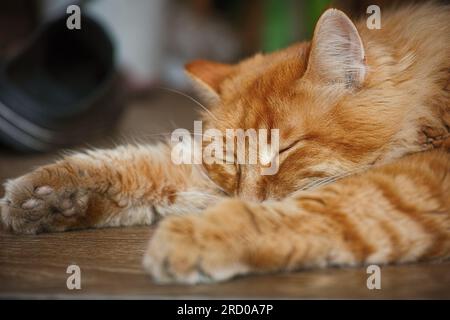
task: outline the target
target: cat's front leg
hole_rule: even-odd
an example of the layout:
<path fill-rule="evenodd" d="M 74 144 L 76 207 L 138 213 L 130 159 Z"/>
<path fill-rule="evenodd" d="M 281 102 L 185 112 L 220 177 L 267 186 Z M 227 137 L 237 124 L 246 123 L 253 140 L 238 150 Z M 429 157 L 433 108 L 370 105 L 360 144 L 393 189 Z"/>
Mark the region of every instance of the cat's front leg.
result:
<path fill-rule="evenodd" d="M 203 209 L 214 196 L 213 191 L 203 197 L 201 190 L 210 186 L 194 173 L 191 167 L 174 165 L 170 160 L 169 149 L 164 145 L 156 146 L 128 146 L 110 150 L 99 150 L 75 154 L 53 164 L 41 167 L 30 173 L 16 179 L 8 181 L 5 185 L 5 196 L 1 201 L 1 221 L 9 229 L 15 232 L 32 234 L 42 232 L 60 231 L 83 228 L 150 224 L 158 213 L 163 214 L 190 212 Z"/>
<path fill-rule="evenodd" d="M 326 223 L 326 219 L 317 215 L 312 215 L 306 211 L 300 212 L 296 206 L 287 207 L 288 203 L 276 202 L 269 204 L 249 202 L 238 199 L 230 199 L 206 210 L 202 215 L 190 215 L 168 218 L 161 222 L 151 240 L 143 261 L 144 267 L 157 283 L 182 283 L 187 284 L 208 283 L 227 280 L 236 276 L 254 273 L 267 273 L 310 266 L 326 265 L 328 256 L 333 247 L 344 258 L 349 258 L 345 246 L 336 234 L 338 230 L 333 230 L 333 226 Z"/>
<path fill-rule="evenodd" d="M 143 261 L 144 267 L 157 283 L 176 283 L 193 284 L 223 281 L 239 275 L 277 272 L 312 267 L 322 267 L 332 264 L 343 264 L 350 265 L 362 262 L 349 249 L 338 225 L 329 220 L 325 215 L 318 214 L 299 208 L 295 200 L 269 203 L 255 203 L 234 199 L 224 201 L 216 206 L 208 209 L 201 215 L 191 215 L 176 217 L 170 217 L 160 223 L 151 241 Z M 351 242 L 359 239 L 350 239 Z M 354 243 L 355 247 L 361 245 Z"/>
<path fill-rule="evenodd" d="M 371 264 L 401 263 L 435 259 L 450 258 L 450 154 L 443 152 L 434 151 L 406 157 L 394 163 L 357 175 L 345 178 L 332 184 L 278 201 L 258 203 L 230 199 L 206 210 L 203 214 L 167 218 L 157 229 L 144 258 L 144 266 L 157 282 L 195 283 L 221 281 L 243 274 L 287 271 L 313 267 L 348 266 Z"/>

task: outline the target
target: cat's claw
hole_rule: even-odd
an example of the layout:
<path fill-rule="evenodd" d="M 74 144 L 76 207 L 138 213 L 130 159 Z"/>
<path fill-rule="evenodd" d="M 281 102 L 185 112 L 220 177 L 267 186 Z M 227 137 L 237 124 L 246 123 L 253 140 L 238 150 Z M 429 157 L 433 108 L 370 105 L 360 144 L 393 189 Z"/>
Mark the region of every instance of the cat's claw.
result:
<path fill-rule="evenodd" d="M 78 216 L 85 214 L 88 205 L 89 197 L 88 191 L 73 185 L 72 181 L 61 176 L 56 181 L 54 177 L 51 179 L 47 172 L 41 172 L 37 171 L 13 180 L 8 181 L 5 185 L 5 196 L 0 203 L 1 207 L 1 221 L 6 228 L 17 233 L 33 234 L 45 231 L 64 231 L 74 223 Z"/>

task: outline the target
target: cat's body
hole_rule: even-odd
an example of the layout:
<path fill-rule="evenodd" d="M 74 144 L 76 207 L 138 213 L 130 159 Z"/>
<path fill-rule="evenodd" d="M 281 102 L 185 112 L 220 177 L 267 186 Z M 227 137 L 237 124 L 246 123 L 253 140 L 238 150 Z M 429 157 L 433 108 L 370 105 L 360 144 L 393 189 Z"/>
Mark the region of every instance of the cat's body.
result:
<path fill-rule="evenodd" d="M 450 253 L 450 23 L 450 7 L 424 5 L 383 13 L 382 30 L 367 30 L 364 20 L 354 26 L 340 11 L 329 10 L 319 20 L 312 42 L 299 44 L 269 55 L 258 55 L 233 66 L 201 61 L 190 63 L 186 70 L 200 85 L 210 100 L 211 112 L 203 115 L 207 127 L 224 131 L 230 128 L 280 128 L 280 163 L 278 173 L 272 176 L 260 176 L 257 165 L 175 165 L 170 158 L 170 148 L 164 144 L 149 146 L 126 146 L 113 150 L 97 150 L 71 156 L 8 183 L 1 215 L 3 223 L 16 232 L 31 233 L 93 227 L 151 224 L 157 216 L 177 215 L 165 218 L 158 227 L 144 258 L 144 265 L 157 281 L 197 282 L 223 280 L 239 274 L 279 271 L 321 266 L 395 263 L 448 258 Z"/>

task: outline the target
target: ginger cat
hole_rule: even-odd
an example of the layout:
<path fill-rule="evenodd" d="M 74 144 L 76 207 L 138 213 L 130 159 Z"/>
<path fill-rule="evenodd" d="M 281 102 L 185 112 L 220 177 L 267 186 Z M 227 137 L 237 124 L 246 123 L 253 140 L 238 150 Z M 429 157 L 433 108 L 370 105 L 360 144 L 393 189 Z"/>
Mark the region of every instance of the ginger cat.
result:
<path fill-rule="evenodd" d="M 236 65 L 228 65 L 205 61 L 194 61 L 185 68 L 209 100 L 210 112 L 203 114 L 203 121 L 209 128 L 280 128 L 279 172 L 274 175 L 260 176 L 257 165 L 214 164 L 210 165 L 175 165 L 170 158 L 171 149 L 167 144 L 123 146 L 113 150 L 95 150 L 73 155 L 5 183 L 6 192 L 1 209 L 2 223 L 16 233 L 31 234 L 85 228 L 151 224 L 159 217 L 165 217 L 157 227 L 144 258 L 144 266 L 157 282 L 195 283 L 221 281 L 242 274 L 298 270 L 303 268 L 371 264 L 400 263 L 450 258 L 450 7 L 430 4 L 402 8 L 388 13 L 382 11 L 382 30 L 368 30 L 363 19 L 355 24 L 341 11 L 329 9 L 318 20 L 312 42 L 300 43 L 281 51 L 265 55 L 259 54 Z"/>

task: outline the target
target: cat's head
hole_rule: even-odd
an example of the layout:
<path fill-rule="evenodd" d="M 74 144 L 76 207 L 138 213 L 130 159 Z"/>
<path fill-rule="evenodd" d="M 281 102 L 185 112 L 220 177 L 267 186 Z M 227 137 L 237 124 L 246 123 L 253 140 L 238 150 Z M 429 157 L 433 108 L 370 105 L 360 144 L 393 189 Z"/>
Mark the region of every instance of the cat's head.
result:
<path fill-rule="evenodd" d="M 186 71 L 194 80 L 209 103 L 211 113 L 204 113 L 205 127 L 218 129 L 223 132 L 227 129 L 279 129 L 279 171 L 273 175 L 261 175 L 260 164 L 223 164 L 205 165 L 210 178 L 230 194 L 257 200 L 281 198 L 316 180 L 341 174 L 374 163 L 380 155 L 380 151 L 393 132 L 390 127 L 393 122 L 388 112 L 384 116 L 382 108 L 375 110 L 371 105 L 371 98 L 363 96 L 369 70 L 364 45 L 355 26 L 345 14 L 331 8 L 323 14 L 317 23 L 313 39 L 310 43 L 301 43 L 280 51 L 266 55 L 260 54 L 234 65 L 224 64 L 201 60 L 194 61 L 186 66 Z"/>

